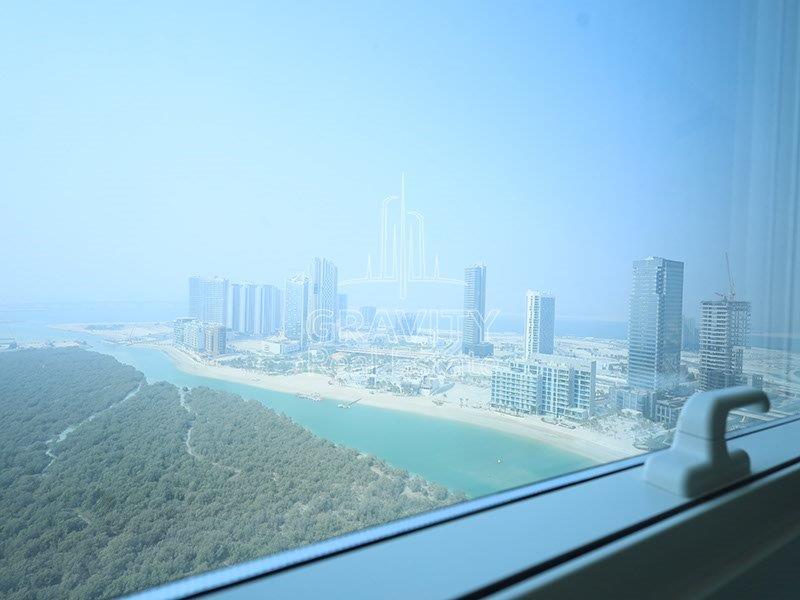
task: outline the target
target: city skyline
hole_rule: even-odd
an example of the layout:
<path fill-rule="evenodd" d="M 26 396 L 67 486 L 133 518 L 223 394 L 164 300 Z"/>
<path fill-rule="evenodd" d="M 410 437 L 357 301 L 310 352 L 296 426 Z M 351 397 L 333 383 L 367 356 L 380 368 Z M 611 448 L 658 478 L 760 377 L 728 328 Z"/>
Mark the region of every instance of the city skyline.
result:
<path fill-rule="evenodd" d="M 463 353 L 478 356 L 491 356 L 491 343 L 483 341 L 499 315 L 490 313 L 487 317 L 485 308 L 486 282 L 486 265 L 480 264 L 465 268 L 464 295 L 458 325 L 453 325 L 454 310 L 406 311 L 399 307 L 379 306 L 365 304 L 350 308 L 347 295 L 338 293 L 336 278 L 337 267 L 328 259 L 316 257 L 311 262 L 310 274 L 303 271 L 287 277 L 279 312 L 270 316 L 271 324 L 267 329 L 262 324 L 266 308 L 263 290 L 275 290 L 269 293 L 281 294 L 281 290 L 270 284 L 232 283 L 222 277 L 204 278 L 195 275 L 190 278 L 190 304 L 192 300 L 192 285 L 195 280 L 220 281 L 230 288 L 230 318 L 227 323 L 232 331 L 264 337 L 280 334 L 286 336 L 286 320 L 297 320 L 301 315 L 291 309 L 292 293 L 289 288 L 302 279 L 307 287 L 303 312 L 303 335 L 298 334 L 299 327 L 289 326 L 289 339 L 306 339 L 310 341 L 335 341 L 340 328 L 369 328 L 377 313 L 382 315 L 381 325 L 392 324 L 396 325 L 413 314 L 414 330 L 421 326 L 432 331 L 461 331 Z M 528 290 L 525 294 L 525 315 L 520 332 L 523 336 L 526 356 L 538 353 L 553 354 L 556 317 L 554 296 L 550 293 Z M 678 261 L 650 257 L 646 259 L 634 261 L 634 283 L 629 304 L 628 342 L 634 332 L 632 328 L 637 287 L 648 293 L 661 285 L 655 280 L 642 287 L 642 277 L 636 275 L 638 269 L 659 261 L 664 264 L 680 266 L 680 282 L 682 282 L 683 265 Z M 678 363 L 687 321 L 683 316 L 682 284 L 670 294 L 679 297 L 676 309 L 671 310 L 670 343 L 678 349 Z M 236 290 L 252 288 L 255 303 L 253 311 L 255 321 L 250 330 L 236 325 L 237 304 Z M 312 335 L 309 331 L 321 324 L 324 331 L 334 332 L 324 339 Z M 328 309 L 316 307 L 319 301 L 313 299 L 316 278 L 319 297 L 325 296 Z M 661 378 L 666 374 L 662 367 L 652 366 L 651 370 Z M 656 384 L 644 385 L 640 382 L 633 382 L 632 387 L 647 388 Z M 645 279 L 659 279 L 660 275 L 647 273 Z M 642 361 L 634 348 L 634 364 Z M 678 381 L 676 372 L 671 376 L 674 381 Z M 321 279 L 326 277 L 328 282 L 324 286 Z M 492 333 L 500 333 L 508 329 L 499 329 Z M 343 307 L 349 307 L 349 315 Z M 664 270 L 662 265 L 656 273 Z M 660 310 L 655 304 L 656 314 Z"/>
<path fill-rule="evenodd" d="M 485 324 L 480 333 L 481 341 L 495 321 L 503 324 L 492 333 L 521 331 L 525 337 L 527 354 L 538 352 L 552 353 L 553 341 L 556 321 L 571 322 L 570 318 L 555 314 L 554 296 L 549 292 L 541 292 L 529 290 L 526 293 L 525 311 L 515 326 L 509 324 L 521 315 L 511 315 L 512 321 L 509 321 L 509 315 L 502 316 L 498 311 L 490 310 L 488 319 L 486 318 L 485 299 L 486 294 L 485 277 L 485 265 L 478 264 L 474 267 L 466 267 L 463 286 L 465 292 L 462 315 L 468 313 L 467 298 L 470 288 L 471 273 L 476 267 L 483 266 L 483 284 L 476 288 L 480 290 L 480 321 Z M 699 349 L 699 330 L 697 323 L 702 320 L 703 312 L 709 301 L 704 299 L 699 302 L 697 307 L 699 318 L 687 317 L 687 308 L 683 298 L 684 294 L 683 285 L 684 276 L 682 262 L 670 260 L 665 263 L 680 265 L 680 308 L 677 313 L 673 310 L 670 328 L 671 352 L 677 351 L 677 359 L 671 362 L 677 364 L 680 360 L 680 350 Z M 339 293 L 338 283 L 334 283 L 333 288 L 329 285 L 326 295 L 329 316 L 322 321 L 336 321 L 335 325 L 323 325 L 323 329 L 336 333 L 348 317 L 342 307 L 351 306 L 347 294 Z M 463 334 L 472 335 L 467 332 L 469 328 L 465 320 L 460 324 L 442 328 L 442 321 L 432 316 L 438 314 L 446 315 L 445 322 L 452 320 L 447 310 L 441 313 L 438 309 L 426 310 L 416 312 L 415 327 L 429 326 L 435 330 L 452 332 L 460 329 Z M 273 324 L 265 329 L 253 321 L 249 329 L 231 325 L 231 331 L 252 334 L 257 333 L 263 337 L 284 332 L 284 324 L 285 300 L 280 300 L 276 313 L 270 317 Z M 391 305 L 378 306 L 373 304 L 362 303 L 357 309 L 352 307 L 349 326 L 364 327 L 363 308 L 390 313 L 385 316 L 392 322 L 396 320 L 397 311 L 408 312 L 400 305 Z M 228 299 L 230 306 L 226 313 L 231 317 L 226 323 L 230 325 L 238 310 L 235 292 L 238 286 L 252 287 L 257 290 L 258 295 L 256 314 L 264 315 L 266 310 L 262 298 L 260 290 L 274 288 L 271 284 L 234 283 L 229 284 L 232 291 Z M 628 316 L 624 332 L 618 332 L 609 337 L 626 338 L 630 344 L 632 330 L 633 316 L 631 310 L 634 305 L 630 302 L 637 292 L 637 278 L 634 277 L 628 301 Z M 664 389 L 663 384 L 646 384 L 636 379 L 642 357 L 634 348 L 634 382 L 630 384 L 633 388 L 646 389 L 656 386 Z M 727 254 L 725 254 L 728 282 L 731 286 L 729 299 L 727 294 L 715 293 L 724 300 L 732 300 L 735 293 L 733 286 L 733 276 Z M 319 261 L 322 267 L 338 272 L 338 269 L 330 260 L 318 258 L 312 259 L 309 271 L 314 272 Z M 189 283 L 195 280 L 229 282 L 226 278 L 215 276 L 211 278 L 192 276 Z M 646 259 L 634 261 L 635 272 L 639 263 L 645 265 L 652 261 L 665 261 L 651 256 Z M 749 335 L 752 311 L 750 303 L 746 301 L 747 309 L 747 332 Z M 662 377 L 665 372 L 664 368 L 651 365 L 648 369 Z M 309 299 L 313 302 L 313 276 L 306 274 L 309 279 Z M 542 327 L 544 322 L 544 346 L 539 346 L 539 331 Z M 475 355 L 491 354 L 490 343 Z M 192 294 L 190 289 L 190 313 L 200 319 L 200 313 L 192 312 Z M 309 305 L 305 316 L 317 312 Z M 674 381 L 679 381 L 679 374 L 670 375 Z M 258 324 L 263 320 L 265 316 L 256 316 Z M 664 361 L 664 352 L 662 351 L 660 360 Z M 599 335 L 585 332 L 581 335 Z M 542 301 L 546 301 L 546 306 L 542 308 Z M 622 321 L 610 321 L 621 325 Z M 710 352 L 706 349 L 706 361 Z M 680 328 L 675 324 L 680 320 Z M 465 350 L 467 354 L 472 352 Z"/>
<path fill-rule="evenodd" d="M 394 302 L 381 303 L 385 306 L 395 306 L 399 308 L 429 308 L 424 303 L 409 307 L 406 302 L 408 286 L 412 283 L 442 283 L 454 285 L 460 290 L 467 286 L 466 280 L 455 279 L 441 276 L 439 272 L 439 255 L 435 256 L 433 265 L 434 275 L 427 276 L 426 265 L 424 217 L 418 211 L 405 210 L 404 191 L 403 182 L 401 196 L 389 196 L 382 202 L 381 233 L 381 255 L 378 274 L 373 273 L 371 255 L 367 258 L 367 275 L 363 277 L 344 279 L 337 275 L 339 291 L 354 286 L 377 283 L 396 285 L 398 290 Z M 398 214 L 413 217 L 416 227 L 407 224 L 408 235 L 397 236 L 395 223 L 394 231 L 393 254 L 391 258 L 384 252 L 389 245 L 385 234 L 388 230 L 387 208 L 394 203 L 399 204 Z M 501 312 L 507 316 L 522 319 L 524 325 L 530 312 L 528 305 L 521 306 L 517 304 L 511 311 L 500 311 L 495 307 L 490 306 L 489 310 Z M 688 302 L 689 312 L 684 311 L 684 315 L 694 319 L 700 317 L 700 304 L 708 294 L 707 289 L 700 292 L 696 303 Z M 608 318 L 598 318 L 597 321 L 606 321 L 610 323 L 628 323 L 630 319 L 627 300 L 625 301 L 626 313 L 624 317 Z M 354 305 L 362 304 L 367 305 L 374 304 L 374 299 L 361 293 L 350 293 L 361 301 Z M 561 314 L 558 319 L 578 320 L 592 318 L 582 315 Z M 398 239 L 409 239 L 409 244 L 402 248 L 397 249 Z M 411 262 L 416 256 L 420 257 L 416 272 Z M 411 248 L 410 241 L 417 243 L 418 255 Z M 400 255 L 407 255 L 407 260 L 397 260 Z M 455 306 L 452 300 L 461 296 L 451 296 L 450 306 Z M 521 286 L 524 290 L 530 291 L 531 285 Z M 430 306 L 440 307 L 440 303 L 436 302 Z M 721 277 L 722 270 L 717 269 L 717 275 Z M 314 268 L 312 259 L 312 265 L 308 272 L 312 272 Z M 252 278 L 244 277 L 243 282 Z M 631 293 L 629 289 L 626 298 Z"/>
<path fill-rule="evenodd" d="M 405 209 L 405 174 L 401 178 L 400 195 L 386 197 L 381 205 L 380 254 L 377 274 L 372 271 L 371 253 L 367 258 L 367 276 L 342 280 L 336 270 L 337 288 L 326 293 L 325 305 L 339 320 L 341 313 L 338 304 L 338 291 L 358 284 L 388 283 L 395 284 L 398 291 L 395 297 L 395 303 L 375 303 L 375 298 L 357 293 L 352 294 L 364 305 L 378 304 L 387 308 L 394 306 L 397 310 L 419 309 L 421 305 L 409 306 L 406 302 L 409 283 L 449 283 L 465 290 L 468 286 L 467 279 L 461 280 L 441 276 L 439 272 L 439 255 L 435 256 L 432 276 L 428 276 L 426 256 L 425 220 L 421 213 Z M 530 332 L 529 325 L 533 315 L 529 301 L 518 313 L 519 304 L 506 313 L 490 307 L 489 312 L 494 314 L 492 321 L 502 314 L 501 321 L 508 330 L 516 330 L 521 326 L 526 335 Z M 701 304 L 708 292 L 703 290 L 697 303 L 688 302 L 689 310 L 683 310 L 682 316 L 692 322 L 699 318 Z M 597 319 L 609 323 L 626 324 L 630 333 L 630 311 L 625 319 Z M 579 321 L 589 317 L 564 314 L 560 314 L 558 320 Z M 312 283 L 309 293 L 313 304 L 314 298 L 313 274 L 315 267 L 313 259 L 309 270 Z M 252 318 L 247 327 L 238 330 L 253 334 L 255 326 Z M 555 326 L 554 309 L 550 308 L 546 315 Z M 389 210 L 394 205 L 396 209 L 395 223 L 391 222 Z M 426 306 L 422 310 L 439 310 L 442 304 L 435 304 L 430 308 Z M 332 331 L 336 328 L 320 323 L 324 327 Z M 485 313 L 486 293 L 484 289 L 483 300 Z M 245 314 L 249 315 L 253 311 L 249 307 Z M 729 276 L 730 267 L 725 253 Z M 253 303 L 252 297 L 248 297 L 248 304 Z M 546 297 L 553 298 L 552 293 L 548 292 Z M 548 330 L 552 328 L 548 321 Z M 402 245 L 401 240 L 408 240 Z M 517 326 L 511 325 L 516 320 Z"/>

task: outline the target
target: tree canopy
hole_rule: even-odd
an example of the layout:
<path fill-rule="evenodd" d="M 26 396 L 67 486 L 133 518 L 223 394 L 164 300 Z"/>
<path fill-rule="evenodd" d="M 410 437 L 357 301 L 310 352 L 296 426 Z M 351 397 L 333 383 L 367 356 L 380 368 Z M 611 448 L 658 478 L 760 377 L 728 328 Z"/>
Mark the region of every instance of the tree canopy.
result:
<path fill-rule="evenodd" d="M 76 348 L 0 352 L 0 595 L 13 598 L 110 597 L 316 541 L 457 501 L 462 497 L 368 456 L 321 439 L 258 402 L 204 388 L 183 391 L 165 382 L 147 384 L 142 374 L 110 357 Z"/>

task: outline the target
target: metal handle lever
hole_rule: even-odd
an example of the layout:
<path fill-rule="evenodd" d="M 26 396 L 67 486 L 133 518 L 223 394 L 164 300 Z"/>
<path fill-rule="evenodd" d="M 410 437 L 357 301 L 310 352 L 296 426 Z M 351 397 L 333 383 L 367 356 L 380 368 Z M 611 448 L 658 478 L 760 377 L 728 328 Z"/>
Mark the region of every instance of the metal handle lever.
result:
<path fill-rule="evenodd" d="M 728 451 L 725 435 L 725 427 L 728 414 L 731 410 L 751 405 L 763 412 L 769 411 L 769 400 L 763 391 L 743 386 L 697 394 L 689 399 L 684 406 L 679 418 L 673 443 L 668 450 L 650 456 L 645 463 L 645 481 L 681 496 L 692 497 L 708 492 L 748 475 L 750 471 L 750 458 L 744 450 Z"/>

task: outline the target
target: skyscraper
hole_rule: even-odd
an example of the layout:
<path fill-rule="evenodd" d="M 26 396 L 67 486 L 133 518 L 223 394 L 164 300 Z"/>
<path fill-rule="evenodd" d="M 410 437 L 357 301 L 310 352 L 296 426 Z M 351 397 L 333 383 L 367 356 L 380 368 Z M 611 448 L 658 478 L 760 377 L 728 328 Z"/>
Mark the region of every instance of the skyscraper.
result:
<path fill-rule="evenodd" d="M 525 356 L 528 360 L 533 354 L 553 354 L 554 346 L 555 300 L 554 296 L 536 291 L 529 290 L 526 295 L 525 345 Z"/>
<path fill-rule="evenodd" d="M 238 283 L 233 283 L 231 286 L 231 312 L 229 324 L 232 331 L 241 332 L 244 330 L 242 307 L 243 285 Z"/>
<path fill-rule="evenodd" d="M 492 345 L 484 341 L 485 331 L 486 266 L 481 264 L 465 268 L 464 310 L 462 332 L 462 351 L 466 354 L 483 357 L 491 355 L 493 351 Z"/>
<path fill-rule="evenodd" d="M 276 334 L 280 330 L 281 324 L 281 292 L 276 286 L 267 284 L 259 286 L 256 303 L 257 305 L 257 320 L 256 331 L 261 335 L 268 336 Z"/>
<path fill-rule="evenodd" d="M 315 257 L 311 264 L 311 282 L 308 300 L 308 332 L 310 340 L 319 341 L 334 341 L 337 337 L 337 316 L 338 294 L 337 269 L 332 262 L 324 258 Z"/>
<path fill-rule="evenodd" d="M 719 300 L 702 301 L 700 321 L 700 387 L 704 391 L 746 384 L 746 378 L 743 373 L 743 350 L 748 344 L 751 306 L 750 302 L 733 300 L 724 297 Z"/>
<path fill-rule="evenodd" d="M 299 341 L 303 346 L 307 339 L 307 326 L 309 299 L 309 277 L 304 273 L 298 273 L 286 279 L 284 299 L 285 306 L 284 311 L 284 334 L 289 339 Z"/>
<path fill-rule="evenodd" d="M 682 262 L 655 257 L 635 261 L 633 267 L 633 284 L 630 300 L 628 378 L 629 386 L 656 392 L 672 390 L 678 385 L 681 352 L 683 276 L 684 266 Z"/>
<path fill-rule="evenodd" d="M 193 275 L 189 280 L 189 310 L 190 316 L 205 322 L 218 323 L 227 326 L 227 314 L 228 280 L 220 277 L 208 278 Z"/>
<path fill-rule="evenodd" d="M 257 297 L 258 285 L 251 283 L 246 283 L 243 288 L 242 305 L 242 332 L 252 335 L 256 333 Z"/>

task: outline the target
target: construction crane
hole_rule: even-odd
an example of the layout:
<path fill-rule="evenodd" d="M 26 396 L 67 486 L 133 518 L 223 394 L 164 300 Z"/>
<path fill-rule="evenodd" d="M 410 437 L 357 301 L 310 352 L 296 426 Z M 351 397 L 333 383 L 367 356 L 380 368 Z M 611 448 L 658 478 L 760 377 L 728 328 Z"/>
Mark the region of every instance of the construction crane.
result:
<path fill-rule="evenodd" d="M 728 277 L 729 281 L 730 298 L 731 302 L 735 300 L 735 285 L 733 277 L 731 271 L 729 257 L 728 253 L 726 250 L 725 257 Z"/>
<path fill-rule="evenodd" d="M 716 295 L 720 296 L 723 300 L 727 300 L 734 301 L 736 293 L 735 290 L 735 283 L 732 275 L 729 258 L 728 252 L 726 250 L 725 255 L 725 259 L 729 285 L 729 293 L 727 294 L 716 292 Z"/>

